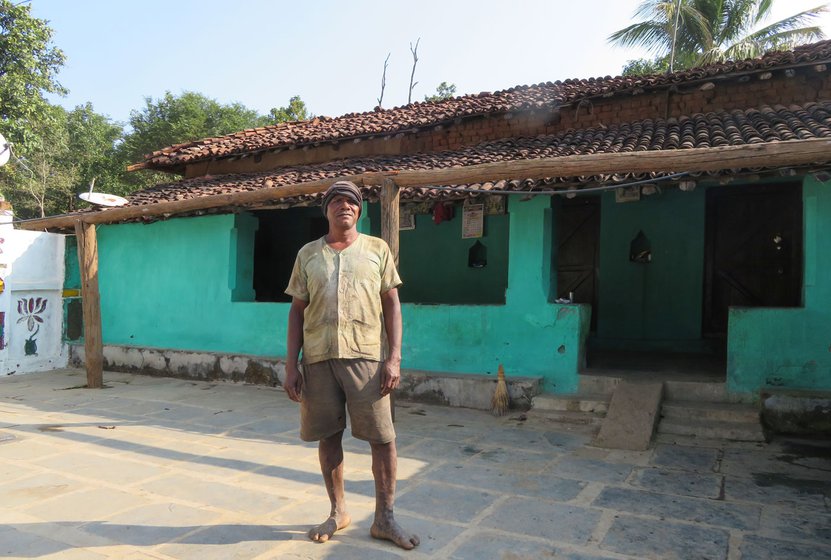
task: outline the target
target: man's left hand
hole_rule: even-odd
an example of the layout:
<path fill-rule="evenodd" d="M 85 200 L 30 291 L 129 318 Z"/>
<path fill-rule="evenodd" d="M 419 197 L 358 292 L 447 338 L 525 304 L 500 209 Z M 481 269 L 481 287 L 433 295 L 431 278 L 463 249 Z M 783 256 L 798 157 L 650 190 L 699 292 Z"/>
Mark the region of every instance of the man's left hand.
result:
<path fill-rule="evenodd" d="M 389 394 L 400 385 L 400 367 L 401 359 L 389 358 L 384 362 L 382 371 L 381 386 L 381 395 L 384 396 Z"/>

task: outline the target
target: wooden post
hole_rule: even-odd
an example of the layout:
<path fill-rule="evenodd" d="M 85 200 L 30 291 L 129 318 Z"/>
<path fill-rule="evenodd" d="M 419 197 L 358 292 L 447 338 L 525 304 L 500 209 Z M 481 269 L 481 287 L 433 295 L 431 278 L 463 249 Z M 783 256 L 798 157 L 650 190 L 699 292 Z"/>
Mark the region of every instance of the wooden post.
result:
<path fill-rule="evenodd" d="M 103 384 L 103 349 L 99 291 L 98 286 L 98 256 L 96 232 L 95 224 L 86 223 L 79 220 L 75 225 L 81 280 L 84 335 L 85 345 L 85 363 L 87 375 L 87 388 L 101 388 Z"/>
<path fill-rule="evenodd" d="M 399 220 L 400 216 L 399 199 L 399 188 L 392 179 L 385 179 L 382 186 L 381 195 L 381 226 L 382 238 L 388 245 L 394 258 L 395 265 L 398 266 L 399 262 Z"/>
<path fill-rule="evenodd" d="M 381 225 L 382 239 L 388 244 L 397 269 L 399 262 L 399 218 L 400 214 L 399 201 L 399 188 L 392 179 L 385 179 L 383 182 L 380 196 L 381 208 Z M 393 422 L 395 422 L 395 391 L 390 393 L 390 402 Z"/>

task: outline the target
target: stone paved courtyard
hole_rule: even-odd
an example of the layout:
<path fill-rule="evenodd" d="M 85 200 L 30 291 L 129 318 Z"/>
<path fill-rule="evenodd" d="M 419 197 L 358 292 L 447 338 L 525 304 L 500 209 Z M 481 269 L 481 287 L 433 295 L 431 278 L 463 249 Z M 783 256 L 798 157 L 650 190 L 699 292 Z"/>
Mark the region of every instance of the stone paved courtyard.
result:
<path fill-rule="evenodd" d="M 466 560 L 562 558 L 576 560 L 661 558 L 666 559 L 792 560 L 831 559 L 831 441 L 779 438 L 766 445 L 687 441 L 658 443 L 647 452 L 611 451 L 592 447 L 586 429 L 517 413 L 499 419 L 481 411 L 398 402 L 397 413 L 399 459 L 398 520 L 421 536 L 422 546 L 410 553 L 368 537 L 374 504 L 368 445 L 351 438 L 345 439 L 347 492 L 354 523 L 325 545 L 308 542 L 304 531 L 324 518 L 329 509 L 317 463 L 316 447 L 298 441 L 298 410 L 280 389 L 227 383 L 208 383 L 105 372 L 105 390 L 86 390 L 83 370 L 66 370 L 0 378 L 0 556 L 13 558 L 122 559 L 346 559 L 441 558 Z"/>

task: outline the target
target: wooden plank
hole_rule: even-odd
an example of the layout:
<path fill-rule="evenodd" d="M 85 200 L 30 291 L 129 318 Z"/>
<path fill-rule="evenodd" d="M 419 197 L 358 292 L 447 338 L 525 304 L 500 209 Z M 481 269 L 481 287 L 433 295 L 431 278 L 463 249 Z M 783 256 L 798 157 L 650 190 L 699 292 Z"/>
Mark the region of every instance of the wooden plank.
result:
<path fill-rule="evenodd" d="M 603 448 L 643 451 L 649 448 L 655 429 L 660 419 L 660 408 L 663 395 L 663 382 L 640 382 L 623 380 L 617 386 L 610 402 L 606 416 L 592 445 Z"/>
<path fill-rule="evenodd" d="M 85 348 L 85 361 L 88 388 L 101 388 L 103 384 L 103 349 L 100 304 L 100 298 L 98 286 L 98 257 L 96 229 L 94 224 L 77 221 L 75 225 L 81 278 L 83 319 Z"/>
<path fill-rule="evenodd" d="M 826 163 L 831 161 L 831 137 L 737 146 L 579 155 L 505 162 L 495 162 L 469 166 L 440 169 L 375 172 L 337 177 L 309 182 L 275 187 L 266 178 L 261 189 L 235 193 L 207 196 L 184 200 L 102 210 L 83 214 L 83 220 L 90 223 L 112 223 L 136 218 L 164 216 L 206 209 L 258 204 L 295 196 L 321 192 L 337 180 L 350 180 L 360 185 L 381 185 L 386 178 L 394 178 L 398 187 L 463 184 L 512 179 L 539 179 L 549 177 L 573 177 L 620 173 L 635 173 L 712 172 L 735 169 L 756 168 L 772 168 Z M 21 222 L 17 226 L 23 229 L 71 228 L 79 217 L 77 213 Z"/>

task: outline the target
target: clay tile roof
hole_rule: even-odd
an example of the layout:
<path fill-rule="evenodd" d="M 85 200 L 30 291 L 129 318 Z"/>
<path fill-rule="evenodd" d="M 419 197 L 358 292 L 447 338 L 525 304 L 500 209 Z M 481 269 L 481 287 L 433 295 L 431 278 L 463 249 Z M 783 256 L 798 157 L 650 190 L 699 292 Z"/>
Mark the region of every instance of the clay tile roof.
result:
<path fill-rule="evenodd" d="M 371 112 L 347 114 L 336 118 L 318 117 L 308 121 L 283 123 L 239 132 L 220 137 L 198 140 L 164 148 L 146 156 L 143 162 L 130 168 L 177 169 L 183 165 L 200 161 L 293 146 L 371 136 L 397 134 L 473 116 L 553 108 L 583 99 L 676 85 L 724 76 L 831 60 L 831 40 L 798 47 L 792 51 L 766 53 L 760 58 L 720 63 L 669 74 L 640 76 L 575 79 L 515 87 L 497 92 L 466 95 L 435 102 L 418 102 L 390 109 L 377 108 Z"/>
<path fill-rule="evenodd" d="M 199 177 L 155 186 L 132 194 L 128 199 L 131 206 L 261 189 L 266 185 L 280 186 L 367 172 L 437 169 L 478 164 L 585 154 L 610 153 L 652 150 L 670 150 L 776 142 L 796 139 L 831 138 L 831 100 L 798 106 L 764 106 L 752 109 L 704 113 L 669 119 L 648 119 L 613 126 L 571 130 L 555 135 L 492 141 L 455 151 L 407 155 L 365 157 L 313 165 L 290 167 L 268 172 Z M 584 185 L 632 180 L 645 177 L 629 174 L 612 176 L 568 177 L 553 177 L 543 180 L 512 180 L 486 184 L 484 188 L 492 190 L 537 190 L 553 185 Z M 401 199 L 432 199 L 459 198 L 459 192 L 424 187 L 402 189 Z M 304 195 L 285 200 L 285 204 L 300 205 L 313 203 L 319 195 Z M 365 193 L 370 200 L 377 195 L 378 187 L 364 187 Z"/>

